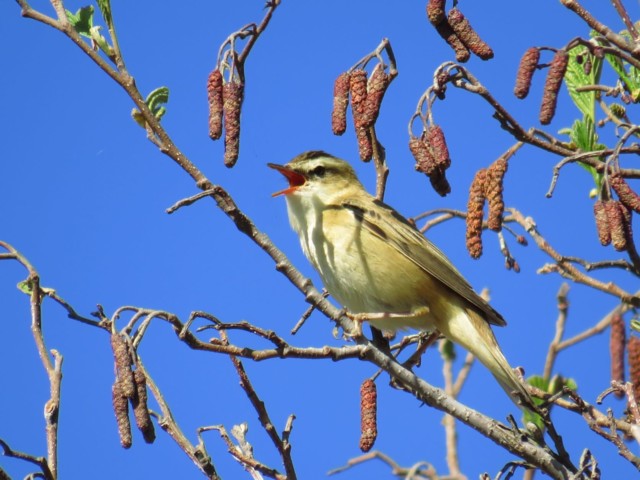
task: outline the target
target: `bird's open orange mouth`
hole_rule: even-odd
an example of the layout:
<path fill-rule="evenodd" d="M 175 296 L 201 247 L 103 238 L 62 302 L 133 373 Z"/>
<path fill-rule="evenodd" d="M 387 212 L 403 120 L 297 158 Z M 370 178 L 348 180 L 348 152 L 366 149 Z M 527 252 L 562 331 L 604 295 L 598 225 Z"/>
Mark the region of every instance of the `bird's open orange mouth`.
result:
<path fill-rule="evenodd" d="M 300 187 L 306 183 L 306 177 L 300 173 L 295 171 L 289 167 L 271 163 L 266 164 L 271 168 L 276 170 L 286 177 L 289 183 L 289 187 L 277 192 L 272 194 L 273 197 L 281 195 L 285 195 L 290 194 L 294 192 Z"/>

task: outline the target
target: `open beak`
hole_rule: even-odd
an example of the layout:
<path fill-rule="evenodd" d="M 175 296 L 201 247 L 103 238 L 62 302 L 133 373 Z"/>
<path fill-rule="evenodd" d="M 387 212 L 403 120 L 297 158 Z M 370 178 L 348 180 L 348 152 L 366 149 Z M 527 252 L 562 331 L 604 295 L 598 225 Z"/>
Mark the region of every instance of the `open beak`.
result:
<path fill-rule="evenodd" d="M 289 167 L 271 163 L 267 163 L 268 167 L 276 170 L 286 177 L 289 183 L 289 187 L 280 191 L 276 192 L 272 194 L 273 197 L 281 195 L 287 195 L 293 193 L 306 182 L 306 177 L 300 173 L 295 171 Z"/>

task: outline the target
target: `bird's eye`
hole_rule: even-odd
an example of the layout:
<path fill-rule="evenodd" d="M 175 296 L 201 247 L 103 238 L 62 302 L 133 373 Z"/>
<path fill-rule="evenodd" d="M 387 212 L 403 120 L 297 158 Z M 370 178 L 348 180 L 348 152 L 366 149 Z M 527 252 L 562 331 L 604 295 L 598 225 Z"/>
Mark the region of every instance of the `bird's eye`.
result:
<path fill-rule="evenodd" d="M 316 166 L 310 173 L 311 175 L 317 177 L 322 177 L 324 176 L 326 172 L 326 168 L 323 166 Z"/>

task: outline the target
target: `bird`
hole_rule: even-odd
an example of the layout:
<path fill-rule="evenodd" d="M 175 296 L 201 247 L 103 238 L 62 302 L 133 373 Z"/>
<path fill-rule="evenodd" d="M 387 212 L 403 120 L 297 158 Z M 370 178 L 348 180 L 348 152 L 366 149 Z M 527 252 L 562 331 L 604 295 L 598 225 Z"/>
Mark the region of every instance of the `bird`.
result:
<path fill-rule="evenodd" d="M 272 195 L 285 197 L 291 227 L 298 235 L 303 252 L 320 276 L 327 291 L 347 310 L 350 317 L 357 322 L 367 321 L 374 327 L 387 332 L 411 329 L 428 332 L 436 329 L 445 337 L 469 351 L 489 370 L 514 402 L 521 407 L 533 402 L 527 390 L 508 362 L 499 346 L 491 326 L 506 326 L 506 321 L 498 312 L 479 296 L 446 256 L 411 223 L 394 209 L 367 192 L 349 163 L 320 150 L 303 152 L 284 165 L 270 163 L 266 165 L 282 174 L 288 182 L 288 186 Z"/>

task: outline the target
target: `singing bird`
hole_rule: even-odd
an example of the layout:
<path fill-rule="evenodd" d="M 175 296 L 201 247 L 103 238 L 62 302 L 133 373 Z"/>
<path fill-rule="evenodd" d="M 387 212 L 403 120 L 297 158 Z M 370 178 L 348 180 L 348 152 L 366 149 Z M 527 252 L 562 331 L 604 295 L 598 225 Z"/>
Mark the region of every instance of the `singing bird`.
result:
<path fill-rule="evenodd" d="M 449 339 L 471 352 L 485 365 L 516 404 L 532 404 L 528 392 L 507 361 L 497 342 L 490 325 L 505 326 L 506 322 L 501 315 L 480 297 L 441 251 L 395 210 L 368 193 L 348 163 L 322 151 L 309 151 L 299 155 L 285 165 L 267 164 L 285 176 L 290 186 L 272 195 L 285 195 L 290 223 L 298 236 L 305 255 L 319 273 L 328 292 L 348 310 L 352 319 L 365 320 L 378 329 L 394 332 L 400 329 L 437 330 Z"/>

